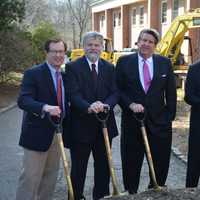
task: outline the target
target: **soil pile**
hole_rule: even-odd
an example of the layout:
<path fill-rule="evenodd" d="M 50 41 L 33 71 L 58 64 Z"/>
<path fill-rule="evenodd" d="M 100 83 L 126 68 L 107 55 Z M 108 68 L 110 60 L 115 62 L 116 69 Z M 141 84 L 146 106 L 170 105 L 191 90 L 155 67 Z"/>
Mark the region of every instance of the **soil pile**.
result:
<path fill-rule="evenodd" d="M 168 189 L 164 189 L 160 191 L 150 190 L 134 195 L 129 195 L 117 197 L 111 197 L 107 199 L 111 200 L 200 200 L 200 190 L 196 189 L 178 189 L 174 190 Z"/>

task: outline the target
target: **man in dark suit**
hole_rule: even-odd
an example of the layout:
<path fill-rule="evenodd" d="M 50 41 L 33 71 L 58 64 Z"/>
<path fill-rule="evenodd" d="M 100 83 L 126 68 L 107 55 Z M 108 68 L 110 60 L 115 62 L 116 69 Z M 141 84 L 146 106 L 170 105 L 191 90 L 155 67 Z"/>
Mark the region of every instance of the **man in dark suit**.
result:
<path fill-rule="evenodd" d="M 172 134 L 172 120 L 174 119 L 176 110 L 176 89 L 173 71 L 170 60 L 160 55 L 154 54 L 154 50 L 159 40 L 159 34 L 153 29 L 145 29 L 140 32 L 137 43 L 138 47 L 138 53 L 129 55 L 119 58 L 116 68 L 117 83 L 121 97 L 120 104 L 122 108 L 121 131 L 121 154 L 123 175 L 124 187 L 131 194 L 137 192 L 139 184 L 140 174 L 145 152 L 141 131 L 141 124 L 134 118 L 140 113 L 144 113 L 145 121 L 150 148 L 152 154 L 156 177 L 157 181 L 160 186 L 164 185 L 167 177 L 169 165 Z M 152 186 L 152 180 L 150 180 L 149 187 L 150 189 Z"/>
<path fill-rule="evenodd" d="M 189 135 L 189 144 L 188 157 L 187 170 L 186 183 L 186 187 L 197 187 L 198 185 L 200 174 L 200 157 L 198 153 L 199 152 L 200 140 L 199 126 L 200 122 L 199 114 L 200 112 L 200 78 L 199 80 L 200 74 L 200 61 L 199 61 L 194 64 L 192 64 L 189 68 L 186 81 L 185 92 L 185 100 L 190 106 L 191 104 L 190 126 Z"/>
<path fill-rule="evenodd" d="M 103 36 L 97 32 L 89 32 L 84 36 L 83 43 L 85 54 L 86 55 L 66 65 L 66 74 L 70 74 L 69 75 L 71 110 L 72 129 L 71 134 L 71 141 L 72 141 L 70 149 L 72 163 L 71 176 L 76 200 L 83 199 L 84 182 L 85 182 L 88 161 L 91 151 L 94 159 L 94 178 L 93 199 L 96 200 L 101 198 L 104 196 L 109 194 L 109 170 L 101 124 L 95 117 L 95 113 L 97 114 L 104 111 L 104 107 L 106 106 L 110 107 L 110 114 L 107 123 L 110 142 L 118 134 L 113 111 L 113 108 L 116 104 L 118 100 L 118 94 L 115 81 L 114 66 L 101 58 L 100 56 L 103 46 Z"/>
<path fill-rule="evenodd" d="M 25 200 L 52 199 L 53 193 L 55 186 L 59 167 L 60 153 L 59 147 L 55 135 L 55 129 L 49 121 L 45 113 L 47 113 L 53 118 L 60 119 L 61 114 L 65 116 L 63 124 L 67 127 L 68 116 L 69 112 L 67 96 L 66 95 L 60 68 L 63 63 L 66 50 L 66 45 L 62 40 L 58 39 L 47 40 L 45 45 L 46 57 L 46 62 L 37 66 L 32 67 L 25 72 L 24 75 L 18 100 L 18 106 L 24 111 L 21 134 L 19 143 L 24 149 L 23 166 L 17 190 L 16 200 Z"/>

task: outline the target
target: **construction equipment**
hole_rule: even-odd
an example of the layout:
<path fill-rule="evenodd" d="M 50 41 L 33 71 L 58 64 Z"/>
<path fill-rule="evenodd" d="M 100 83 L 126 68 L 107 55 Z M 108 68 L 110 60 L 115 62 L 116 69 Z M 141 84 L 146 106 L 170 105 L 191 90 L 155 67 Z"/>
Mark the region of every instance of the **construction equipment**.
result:
<path fill-rule="evenodd" d="M 183 43 L 184 39 L 188 39 L 191 56 L 191 62 L 193 61 L 192 58 L 191 40 L 189 37 L 185 37 L 185 34 L 189 29 L 194 28 L 199 28 L 200 26 L 200 8 L 198 8 L 187 12 L 182 15 L 176 17 L 171 24 L 168 30 L 157 45 L 156 50 L 156 52 L 162 55 L 170 58 L 174 67 L 174 70 L 187 69 L 187 67 L 183 67 L 184 63 L 180 62 L 181 56 L 181 47 Z"/>
<path fill-rule="evenodd" d="M 191 63 L 193 60 L 192 49 L 191 40 L 188 36 L 186 37 L 185 38 L 185 34 L 189 29 L 193 28 L 197 28 L 200 27 L 200 8 L 196 8 L 198 9 L 191 10 L 187 12 L 182 15 L 176 17 L 171 24 L 168 30 L 157 45 L 156 50 L 157 53 L 159 54 L 170 58 L 174 67 L 174 70 L 186 70 L 184 71 L 174 71 L 178 73 L 185 72 L 187 72 L 188 67 L 188 63 L 182 62 L 184 60 L 181 51 L 181 46 L 186 38 L 189 42 L 189 50 L 191 58 L 190 61 Z M 101 57 L 113 63 L 114 64 L 116 64 L 117 60 L 120 56 L 128 54 L 133 53 L 132 51 L 126 52 L 128 51 L 113 51 L 112 46 L 112 40 L 109 38 L 105 38 L 104 41 L 104 49 L 101 55 Z M 71 55 L 71 60 L 73 60 L 83 55 L 84 55 L 84 53 L 83 49 L 73 49 Z"/>
<path fill-rule="evenodd" d="M 104 45 L 103 43 L 104 48 L 101 54 L 101 58 L 102 58 L 110 62 L 112 62 L 113 51 L 112 44 L 112 40 L 109 38 L 104 38 Z M 70 60 L 72 61 L 84 55 L 84 50 L 82 49 L 73 49 L 70 56 Z"/>
<path fill-rule="evenodd" d="M 165 56 L 171 59 L 173 65 L 173 69 L 176 76 L 176 79 L 177 87 L 182 87 L 182 89 L 184 89 L 186 77 L 187 72 L 189 64 L 193 63 L 193 55 L 191 38 L 187 36 L 185 36 L 186 32 L 190 29 L 199 28 L 200 26 L 200 8 L 196 8 L 198 9 L 191 10 L 187 12 L 182 15 L 176 17 L 171 24 L 168 30 L 157 45 L 156 50 L 157 53 L 161 55 Z M 181 51 L 181 47 L 183 43 L 184 40 L 188 40 L 189 48 L 189 58 L 186 62 L 184 55 Z"/>

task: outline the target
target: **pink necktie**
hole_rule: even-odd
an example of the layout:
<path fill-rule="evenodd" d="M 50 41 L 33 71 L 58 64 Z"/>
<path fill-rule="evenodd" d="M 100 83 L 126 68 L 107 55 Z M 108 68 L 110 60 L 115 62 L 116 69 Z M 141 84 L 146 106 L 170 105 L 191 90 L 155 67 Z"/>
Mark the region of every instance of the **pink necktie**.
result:
<path fill-rule="evenodd" d="M 143 70 L 144 85 L 144 89 L 146 94 L 149 88 L 151 83 L 151 79 L 149 69 L 149 67 L 145 60 L 142 61 L 144 61 Z"/>

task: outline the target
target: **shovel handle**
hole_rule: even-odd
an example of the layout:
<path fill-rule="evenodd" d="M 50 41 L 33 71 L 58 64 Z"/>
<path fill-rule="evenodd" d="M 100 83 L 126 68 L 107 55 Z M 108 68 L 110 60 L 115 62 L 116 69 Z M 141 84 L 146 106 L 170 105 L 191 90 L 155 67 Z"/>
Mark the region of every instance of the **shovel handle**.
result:
<path fill-rule="evenodd" d="M 145 119 L 146 119 L 147 114 L 145 109 L 144 108 L 144 112 L 137 113 L 133 112 L 133 115 L 136 120 L 142 124 L 143 124 Z"/>
<path fill-rule="evenodd" d="M 160 188 L 157 182 L 153 161 L 151 152 L 148 139 L 147 136 L 146 130 L 144 122 L 145 119 L 147 114 L 146 113 L 145 109 L 143 113 L 138 113 L 141 115 L 138 115 L 134 113 L 134 116 L 137 121 L 140 122 L 141 126 L 141 130 L 142 136 L 144 143 L 146 154 L 147 161 L 149 166 L 150 173 L 153 183 L 153 185 L 155 189 L 159 189 Z"/>
<path fill-rule="evenodd" d="M 54 120 L 53 119 L 51 115 L 47 112 L 45 114 L 47 117 L 49 121 L 56 130 L 56 132 L 60 133 L 61 131 L 62 133 L 62 124 L 64 117 L 64 116 L 61 112 L 61 116 L 60 117 L 56 117 L 56 121 Z"/>
<path fill-rule="evenodd" d="M 101 122 L 103 123 L 101 124 L 105 124 L 109 117 L 109 115 L 110 107 L 108 106 L 104 106 L 104 111 L 99 113 L 95 113 L 95 115 L 98 121 Z"/>

